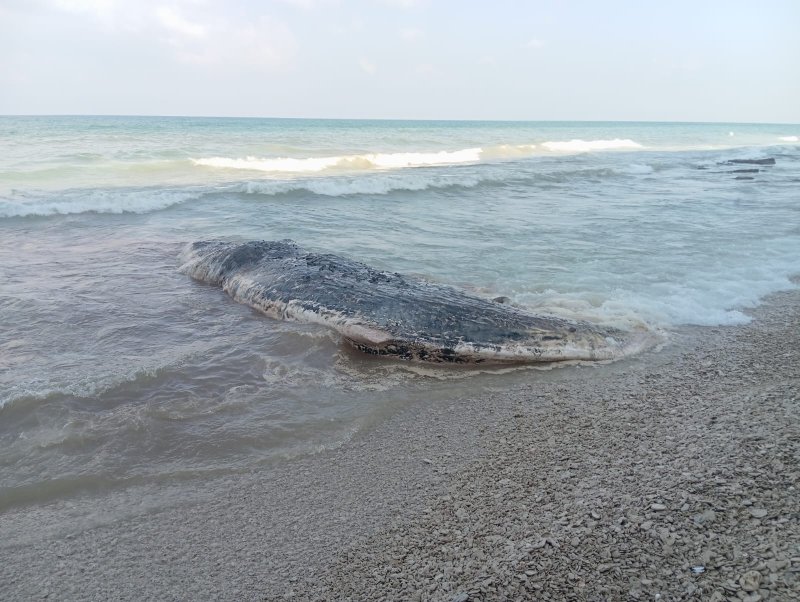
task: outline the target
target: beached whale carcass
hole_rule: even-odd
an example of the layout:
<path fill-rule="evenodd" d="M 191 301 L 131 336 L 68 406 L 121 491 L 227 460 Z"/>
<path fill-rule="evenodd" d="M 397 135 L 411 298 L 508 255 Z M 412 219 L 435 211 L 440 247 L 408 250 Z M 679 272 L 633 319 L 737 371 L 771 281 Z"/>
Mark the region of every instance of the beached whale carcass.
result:
<path fill-rule="evenodd" d="M 648 335 L 598 327 L 588 323 L 536 315 L 510 305 L 494 302 L 453 287 L 399 274 L 376 270 L 364 264 L 334 255 L 306 252 L 290 240 L 243 242 L 202 241 L 192 243 L 184 250 L 182 271 L 198 280 L 220 286 L 236 300 L 259 310 L 273 318 L 323 324 L 340 333 L 350 343 L 366 353 L 433 362 L 477 363 L 482 362 L 545 362 L 569 360 L 613 360 L 647 346 Z"/>

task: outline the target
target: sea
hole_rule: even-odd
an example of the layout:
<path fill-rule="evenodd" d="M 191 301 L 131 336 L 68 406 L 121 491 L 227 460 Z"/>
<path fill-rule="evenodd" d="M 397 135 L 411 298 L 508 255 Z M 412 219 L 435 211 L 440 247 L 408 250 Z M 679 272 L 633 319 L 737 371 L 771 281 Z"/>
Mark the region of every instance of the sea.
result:
<path fill-rule="evenodd" d="M 454 286 L 488 297 L 503 296 L 530 310 L 624 328 L 647 328 L 666 345 L 678 327 L 747 324 L 747 311 L 773 291 L 796 288 L 800 254 L 800 124 L 712 123 L 395 121 L 165 117 L 0 117 L 0 513 L 33 504 L 57 504 L 115 492 L 146 491 L 152 507 L 168 503 L 167 490 L 185 494 L 209 479 L 254 471 L 340 446 L 410 404 L 454 400 L 548 377 L 554 370 L 504 366 L 469 368 L 373 358 L 357 353 L 322 325 L 277 321 L 237 303 L 219 289 L 194 281 L 179 270 L 182 250 L 196 240 L 293 240 L 308 250 L 338 254 L 383 269 Z"/>

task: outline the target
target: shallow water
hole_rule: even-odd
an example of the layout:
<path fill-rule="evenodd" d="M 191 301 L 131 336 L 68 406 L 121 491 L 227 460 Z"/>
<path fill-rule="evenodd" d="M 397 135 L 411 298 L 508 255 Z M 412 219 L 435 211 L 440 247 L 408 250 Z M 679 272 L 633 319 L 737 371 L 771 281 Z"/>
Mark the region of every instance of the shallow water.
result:
<path fill-rule="evenodd" d="M 84 491 L 220 474 L 334 446 L 411 400 L 458 396 L 546 375 L 536 370 L 491 370 L 487 373 L 376 360 L 355 354 L 323 327 L 273 321 L 235 303 L 219 290 L 193 281 L 176 271 L 184 244 L 197 239 L 294 239 L 306 248 L 342 254 L 383 269 L 413 274 L 492 296 L 502 295 L 537 311 L 625 327 L 645 325 L 666 335 L 679 324 L 743 324 L 746 310 L 772 291 L 791 288 L 800 252 L 800 148 L 796 141 L 800 126 L 717 124 L 386 122 L 148 118 L 1 118 L 0 124 L 0 508 L 63 497 Z M 730 160 L 775 157 L 775 165 L 726 164 Z"/>

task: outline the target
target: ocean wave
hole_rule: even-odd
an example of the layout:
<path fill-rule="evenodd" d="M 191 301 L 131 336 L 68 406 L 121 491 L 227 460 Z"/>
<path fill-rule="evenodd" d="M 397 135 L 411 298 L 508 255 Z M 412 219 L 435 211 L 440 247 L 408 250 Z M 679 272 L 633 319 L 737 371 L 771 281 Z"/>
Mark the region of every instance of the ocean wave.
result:
<path fill-rule="evenodd" d="M 233 185 L 230 190 L 246 194 L 273 196 L 298 192 L 306 192 L 322 196 L 336 197 L 361 194 L 386 195 L 396 191 L 418 191 L 434 189 L 463 188 L 473 188 L 482 184 L 499 183 L 503 180 L 497 176 L 480 176 L 476 174 L 460 174 L 456 177 L 452 175 L 427 173 L 429 174 L 377 175 L 356 177 L 310 178 L 299 180 L 262 180 L 250 181 Z"/>
<path fill-rule="evenodd" d="M 564 292 L 564 287 L 511 294 L 512 301 L 534 312 L 587 321 L 605 326 L 629 330 L 642 327 L 657 332 L 665 332 L 677 325 L 715 326 L 720 325 L 744 325 L 752 320 L 747 310 L 755 307 L 768 295 L 778 291 L 799 289 L 790 275 L 797 272 L 793 251 L 797 242 L 785 238 L 773 251 L 777 255 L 768 262 L 758 266 L 746 265 L 730 269 L 725 273 L 715 273 L 711 270 L 698 270 L 688 274 L 679 282 L 664 282 L 653 285 L 642 282 L 636 287 L 615 287 L 600 293 L 596 291 Z"/>
<path fill-rule="evenodd" d="M 783 136 L 779 137 L 780 140 L 784 142 L 796 142 L 800 141 L 800 137 L 799 139 L 798 136 L 794 135 L 789 135 L 791 136 Z"/>
<path fill-rule="evenodd" d="M 573 178 L 595 178 L 645 175 L 653 173 L 654 169 L 651 165 L 634 163 L 614 168 L 580 167 L 545 169 L 538 172 L 525 174 L 509 174 L 506 170 L 493 169 L 462 171 L 455 173 L 425 171 L 395 173 L 365 174 L 354 176 L 314 177 L 291 180 L 254 180 L 232 185 L 223 190 L 246 194 L 272 196 L 296 193 L 308 193 L 321 196 L 338 197 L 353 195 L 386 195 L 400 191 L 450 190 L 471 189 L 479 187 L 502 187 L 510 184 L 555 183 L 565 182 Z"/>
<path fill-rule="evenodd" d="M 541 155 L 553 152 L 570 154 L 609 150 L 632 150 L 645 148 L 631 139 L 589 140 L 574 139 L 569 141 L 548 141 L 540 144 L 498 145 L 487 147 L 475 147 L 452 151 L 375 153 L 298 158 L 285 157 L 267 158 L 248 156 L 243 158 L 223 157 L 191 158 L 192 163 L 197 166 L 224 169 L 245 170 L 272 173 L 312 173 L 334 170 L 359 171 L 368 170 L 386 170 L 408 168 L 468 164 Z"/>
<path fill-rule="evenodd" d="M 654 168 L 652 166 L 645 164 L 641 164 L 633 163 L 625 166 L 613 169 L 613 171 L 619 174 L 626 175 L 645 175 L 650 174 L 654 172 Z"/>
<path fill-rule="evenodd" d="M 163 372 L 169 369 L 168 359 L 164 358 L 161 363 L 157 361 L 139 366 L 135 366 L 128 368 L 120 367 L 120 373 L 96 374 L 84 374 L 76 373 L 63 382 L 51 381 L 45 377 L 7 388 L 0 396 L 0 409 L 19 403 L 30 402 L 39 402 L 60 396 L 70 396 L 87 399 L 95 397 L 113 388 L 132 382 L 157 378 Z"/>
<path fill-rule="evenodd" d="M 243 158 L 216 157 L 192 159 L 193 163 L 198 166 L 277 173 L 300 173 L 317 172 L 334 169 L 345 170 L 392 169 L 415 167 L 448 165 L 480 162 L 482 149 L 478 148 L 469 148 L 456 151 L 385 153 L 373 153 L 367 154 L 301 158 L 261 158 L 250 156 Z"/>
<path fill-rule="evenodd" d="M 45 193 L 16 192 L 7 197 L 0 197 L 0 217 L 4 218 L 94 213 L 120 214 L 127 213 L 146 213 L 167 208 L 197 198 L 201 193 L 197 191 L 153 189 L 122 190 L 114 189 L 93 189 L 91 190 L 73 190 Z"/>
<path fill-rule="evenodd" d="M 0 218 L 13 218 L 91 213 L 104 214 L 142 214 L 165 209 L 191 201 L 227 194 L 261 195 L 272 197 L 299 195 L 315 195 L 327 197 L 344 197 L 354 195 L 387 195 L 397 192 L 463 190 L 484 187 L 490 188 L 511 185 L 566 182 L 573 178 L 600 178 L 618 176 L 634 176 L 652 173 L 654 168 L 645 164 L 632 163 L 613 167 L 594 167 L 583 165 L 543 165 L 535 171 L 517 172 L 511 173 L 502 166 L 486 165 L 465 168 L 371 172 L 352 174 L 322 175 L 275 179 L 267 178 L 184 188 L 71 189 L 63 191 L 14 191 L 8 196 L 0 196 Z"/>
<path fill-rule="evenodd" d="M 579 153 L 608 150 L 632 150 L 645 148 L 642 145 L 630 139 L 593 140 L 587 141 L 579 139 L 575 139 L 568 141 L 545 142 L 542 145 L 545 149 L 556 152 Z"/>

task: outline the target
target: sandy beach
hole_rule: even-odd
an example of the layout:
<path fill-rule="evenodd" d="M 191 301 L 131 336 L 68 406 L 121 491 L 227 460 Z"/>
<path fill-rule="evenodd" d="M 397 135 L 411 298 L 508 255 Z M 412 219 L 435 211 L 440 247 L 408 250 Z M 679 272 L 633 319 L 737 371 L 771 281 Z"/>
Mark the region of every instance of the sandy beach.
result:
<path fill-rule="evenodd" d="M 341 447 L 253 472 L 206 483 L 183 502 L 179 484 L 171 506 L 152 511 L 142 491 L 22 507 L 0 514 L 0 598 L 74 600 L 486 600 L 792 600 L 800 598 L 800 519 L 799 484 L 800 292 L 776 293 L 752 313 L 754 320 L 747 326 L 680 329 L 663 349 L 615 364 L 571 367 L 531 374 L 529 384 L 475 398 L 408 407 Z"/>

